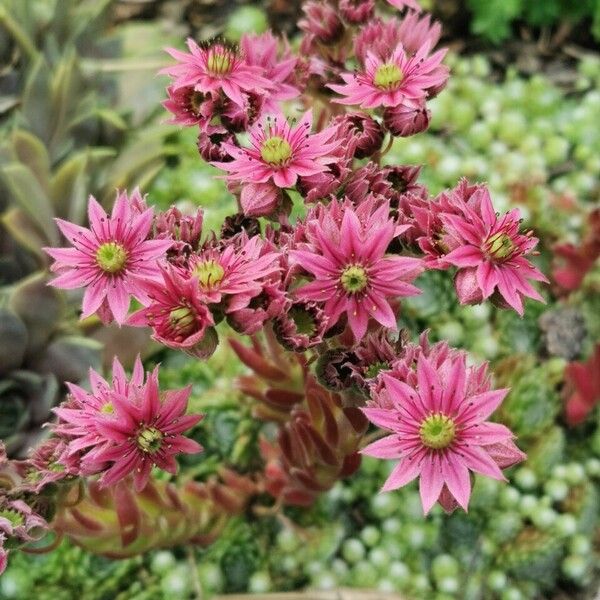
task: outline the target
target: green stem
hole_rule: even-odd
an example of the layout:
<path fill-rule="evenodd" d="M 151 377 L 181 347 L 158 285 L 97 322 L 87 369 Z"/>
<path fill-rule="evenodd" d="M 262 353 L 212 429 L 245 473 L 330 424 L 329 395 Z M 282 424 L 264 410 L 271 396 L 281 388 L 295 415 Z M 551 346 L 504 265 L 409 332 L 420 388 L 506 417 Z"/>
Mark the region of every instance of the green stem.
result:
<path fill-rule="evenodd" d="M 38 57 L 38 52 L 34 44 L 31 39 L 15 20 L 9 14 L 4 6 L 0 6 L 0 24 L 13 38 L 29 60 L 33 61 Z"/>

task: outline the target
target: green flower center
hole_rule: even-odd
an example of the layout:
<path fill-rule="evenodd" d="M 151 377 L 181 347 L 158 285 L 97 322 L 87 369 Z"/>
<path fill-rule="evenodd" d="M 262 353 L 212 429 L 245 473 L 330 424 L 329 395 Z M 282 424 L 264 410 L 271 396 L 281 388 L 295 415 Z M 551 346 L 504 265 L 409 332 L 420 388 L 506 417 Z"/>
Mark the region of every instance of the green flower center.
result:
<path fill-rule="evenodd" d="M 161 447 L 164 436 L 161 431 L 153 427 L 148 427 L 143 429 L 138 433 L 137 440 L 137 445 L 143 452 L 152 454 L 158 451 Z"/>
<path fill-rule="evenodd" d="M 350 265 L 343 270 L 340 279 L 340 283 L 345 291 L 352 294 L 358 293 L 364 290 L 368 283 L 368 276 L 365 268 L 359 265 Z"/>
<path fill-rule="evenodd" d="M 127 262 L 128 254 L 126 250 L 122 245 L 115 242 L 107 242 L 99 246 L 96 252 L 96 261 L 100 268 L 104 271 L 111 274 L 116 274 L 123 270 Z"/>
<path fill-rule="evenodd" d="M 169 315 L 170 324 L 175 331 L 183 335 L 188 334 L 193 331 L 196 319 L 194 311 L 188 307 L 182 306 L 171 311 Z"/>
<path fill-rule="evenodd" d="M 207 68 L 212 75 L 223 75 L 228 73 L 232 70 L 234 62 L 230 52 L 223 48 L 215 48 L 210 51 L 207 61 Z"/>
<path fill-rule="evenodd" d="M 426 418 L 422 423 L 419 432 L 422 443 L 426 446 L 433 449 L 443 449 L 447 447 L 452 443 L 456 436 L 456 429 L 454 421 L 449 417 L 440 413 L 433 413 Z"/>
<path fill-rule="evenodd" d="M 112 403 L 113 402 L 107 402 L 101 407 L 100 411 L 101 413 L 106 415 L 110 415 L 114 414 L 114 407 Z"/>
<path fill-rule="evenodd" d="M 210 260 L 206 260 L 198 264 L 194 269 L 194 274 L 198 279 L 202 287 L 207 288 L 218 283 L 223 279 L 225 272 L 222 266 L 211 258 Z"/>
<path fill-rule="evenodd" d="M 514 252 L 515 246 L 510 237 L 506 234 L 501 232 L 492 236 L 486 241 L 485 248 L 487 255 L 494 259 L 503 260 L 509 258 Z"/>
<path fill-rule="evenodd" d="M 364 373 L 366 378 L 375 378 L 382 370 L 386 370 L 390 368 L 389 363 L 381 361 L 379 362 L 375 362 L 371 364 L 366 367 Z"/>
<path fill-rule="evenodd" d="M 24 518 L 22 514 L 14 510 L 10 509 L 4 509 L 0 511 L 0 518 L 3 518 L 9 521 L 13 527 L 21 526 L 24 522 Z"/>
<path fill-rule="evenodd" d="M 387 91 L 396 89 L 403 80 L 404 76 L 401 70 L 396 64 L 391 63 L 387 63 L 379 66 L 376 71 L 374 77 L 374 85 L 381 89 Z"/>
<path fill-rule="evenodd" d="M 272 136 L 263 142 L 260 152 L 262 159 L 269 164 L 276 166 L 281 166 L 292 156 L 292 149 L 290 145 L 286 140 L 279 136 Z"/>
<path fill-rule="evenodd" d="M 311 336 L 315 333 L 316 329 L 315 321 L 309 312 L 298 307 L 294 307 L 289 311 L 288 315 L 293 321 L 299 334 Z"/>

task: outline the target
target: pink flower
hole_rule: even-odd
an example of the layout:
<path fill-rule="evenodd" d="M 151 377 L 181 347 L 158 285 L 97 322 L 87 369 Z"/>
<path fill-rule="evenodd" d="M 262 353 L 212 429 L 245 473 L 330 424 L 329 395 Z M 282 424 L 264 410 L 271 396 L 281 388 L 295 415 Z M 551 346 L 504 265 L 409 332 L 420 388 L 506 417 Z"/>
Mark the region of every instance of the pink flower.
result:
<path fill-rule="evenodd" d="M 441 218 L 448 232 L 460 241 L 460 245 L 444 256 L 442 260 L 461 269 L 471 270 L 475 273 L 478 286 L 482 293 L 483 299 L 487 299 L 497 290 L 504 300 L 519 314 L 523 314 L 522 298 L 526 296 L 544 302 L 544 298 L 529 284 L 528 279 L 547 282 L 546 277 L 525 258 L 537 245 L 538 239 L 532 236 L 530 231 L 524 235 L 519 233 L 520 214 L 518 209 L 514 209 L 500 217 L 494 211 L 489 192 L 485 187 L 479 186 L 467 204 L 462 207 L 462 215 L 452 214 L 442 214 Z M 468 294 L 472 294 L 471 285 Z"/>
<path fill-rule="evenodd" d="M 242 149 L 224 141 L 222 145 L 234 159 L 230 162 L 213 162 L 214 165 L 229 172 L 229 178 L 246 183 L 265 183 L 272 179 L 275 185 L 282 188 L 294 187 L 299 176 L 308 176 L 323 172 L 327 169 L 327 164 L 336 160 L 329 155 L 339 144 L 329 142 L 336 132 L 335 128 L 328 128 L 316 134 L 310 134 L 312 123 L 312 112 L 308 111 L 293 128 L 283 117 L 276 117 L 272 120 L 267 118 L 266 126 L 261 123 L 249 131 L 251 147 Z"/>
<path fill-rule="evenodd" d="M 113 364 L 113 384 L 112 388 L 92 370 L 90 376 L 93 392 L 88 393 L 76 386 L 70 386 L 72 397 L 68 405 L 54 410 L 64 422 L 55 428 L 56 433 L 67 440 L 70 453 L 87 452 L 81 457 L 82 473 L 89 475 L 102 472 L 101 483 L 106 486 L 114 484 L 130 474 L 134 474 L 134 484 L 137 491 L 141 491 L 145 486 L 154 465 L 173 474 L 177 471 L 176 455 L 180 453 L 196 453 L 203 450 L 198 443 L 181 435 L 201 420 L 202 415 L 185 415 L 191 387 L 159 393 L 157 368 L 144 381 L 143 368 L 138 357 L 131 380 L 127 381 L 124 370 L 116 358 Z"/>
<path fill-rule="evenodd" d="M 89 229 L 56 218 L 56 222 L 63 234 L 72 244 L 73 248 L 44 248 L 55 261 L 50 269 L 59 275 L 50 283 L 55 287 L 69 289 L 85 287 L 82 318 L 88 317 L 103 307 L 120 324 L 124 323 L 129 307 L 131 294 L 142 302 L 146 299 L 145 287 L 147 282 L 161 277 L 156 263 L 165 257 L 166 250 L 173 244 L 170 240 L 147 240 L 152 227 L 153 212 L 151 208 L 139 213 L 133 210 L 126 192 L 118 194 L 110 219 L 92 195 L 89 199 L 88 212 L 90 225 Z"/>
<path fill-rule="evenodd" d="M 301 91 L 291 83 L 294 78 L 294 73 L 297 66 L 298 59 L 292 54 L 287 46 L 282 56 L 278 57 L 279 51 L 277 38 L 269 31 L 262 34 L 255 35 L 244 34 L 240 41 L 240 47 L 244 54 L 247 65 L 260 67 L 263 71 L 263 76 L 270 81 L 273 87 L 265 96 L 263 111 L 273 113 L 279 110 L 279 102 L 290 100 L 297 97 Z"/>
<path fill-rule="evenodd" d="M 345 97 L 333 101 L 341 104 L 359 105 L 363 108 L 390 107 L 398 106 L 408 100 L 420 100 L 426 98 L 429 90 L 444 85 L 448 77 L 448 69 L 440 64 L 446 53 L 445 48 L 428 57 L 431 43 L 427 42 L 412 56 L 407 55 L 401 43 L 394 49 L 389 58 L 385 60 L 371 52 L 367 52 L 364 72 L 356 74 L 352 73 L 341 73 L 344 84 L 327 84 L 331 89 Z"/>
<path fill-rule="evenodd" d="M 197 278 L 184 278 L 173 269 L 163 271 L 163 283 L 153 283 L 148 290 L 148 295 L 151 300 L 150 304 L 131 315 L 126 324 L 140 327 L 149 326 L 153 329 L 153 339 L 171 348 L 182 350 L 193 356 L 195 349 L 199 347 L 205 335 L 208 328 L 214 325 L 214 319 L 208 307 L 200 300 L 199 282 Z"/>
<path fill-rule="evenodd" d="M 410 11 L 401 20 L 395 18 L 384 21 L 377 19 L 372 20 L 360 29 L 354 40 L 354 52 L 360 65 L 364 67 L 368 52 L 371 53 L 385 61 L 389 59 L 394 49 L 401 44 L 408 55 L 416 54 L 419 49 L 427 43 L 431 49 L 435 47 L 441 36 L 441 26 L 439 22 L 431 22 L 431 16 Z"/>
<path fill-rule="evenodd" d="M 163 102 L 163 106 L 175 116 L 169 122 L 175 124 L 190 126 L 197 125 L 210 120 L 210 112 L 206 115 L 206 105 L 208 105 L 206 95 L 194 89 L 194 86 L 181 87 L 167 86 L 168 100 Z"/>
<path fill-rule="evenodd" d="M 309 38 L 313 38 L 325 45 L 332 45 L 338 42 L 342 37 L 344 33 L 344 27 L 335 8 L 326 2 L 310 0 L 303 4 L 302 9 L 305 16 L 298 23 L 299 28 L 305 32 Z"/>
<path fill-rule="evenodd" d="M 261 292 L 266 278 L 280 270 L 278 262 L 278 253 L 272 251 L 257 235 L 250 239 L 244 234 L 238 238 L 237 244 L 229 243 L 224 249 L 218 248 L 208 248 L 201 253 L 190 258 L 188 276 L 197 280 L 199 289 L 199 298 L 206 303 L 220 303 L 225 295 L 242 295 L 252 298 Z"/>
<path fill-rule="evenodd" d="M 364 23 L 372 18 L 375 8 L 375 0 L 339 0 L 339 10 L 344 19 L 348 22 L 355 25 Z"/>
<path fill-rule="evenodd" d="M 2 534 L 0 534 L 0 575 L 2 575 L 7 567 L 9 551 L 4 548 L 5 536 Z"/>
<path fill-rule="evenodd" d="M 244 105 L 244 92 L 265 92 L 273 87 L 270 81 L 263 76 L 263 71 L 260 67 L 248 65 L 234 47 L 222 41 L 214 40 L 203 42 L 199 45 L 192 39 L 188 37 L 187 44 L 190 54 L 171 48 L 166 50 L 179 63 L 159 71 L 174 78 L 172 89 L 186 88 L 193 87 L 197 92 L 205 93 L 222 91 L 227 97 L 240 106 Z"/>
<path fill-rule="evenodd" d="M 420 290 L 409 283 L 421 272 L 421 261 L 414 258 L 395 256 L 386 257 L 385 253 L 390 242 L 406 228 L 396 226 L 388 217 L 389 207 L 386 203 L 371 215 L 358 215 L 351 207 L 344 207 L 340 216 L 335 214 L 341 208 L 334 202 L 321 219 L 309 221 L 306 225 L 308 244 L 303 249 L 290 251 L 290 257 L 303 268 L 315 276 L 315 280 L 297 289 L 295 294 L 298 298 L 324 304 L 324 312 L 332 327 L 345 312 L 356 340 L 360 340 L 366 332 L 369 316 L 384 326 L 396 330 L 396 317 L 387 299 L 418 294 Z"/>
<path fill-rule="evenodd" d="M 428 512 L 446 488 L 463 509 L 467 510 L 471 491 L 470 470 L 502 481 L 504 477 L 498 465 L 486 447 L 511 440 L 513 436 L 510 430 L 501 424 L 485 421 L 503 400 L 509 390 L 503 389 L 472 394 L 467 385 L 469 375 L 463 354 L 446 360 L 436 369 L 431 360 L 422 354 L 418 358 L 416 373 L 417 386 L 413 387 L 385 373 L 381 375 L 385 387 L 383 391 L 389 404 L 386 408 L 370 407 L 362 409 L 369 420 L 379 427 L 390 430 L 391 434 L 367 446 L 362 452 L 367 455 L 387 459 L 400 459 L 381 491 L 397 489 L 420 476 L 420 492 L 424 513 Z"/>

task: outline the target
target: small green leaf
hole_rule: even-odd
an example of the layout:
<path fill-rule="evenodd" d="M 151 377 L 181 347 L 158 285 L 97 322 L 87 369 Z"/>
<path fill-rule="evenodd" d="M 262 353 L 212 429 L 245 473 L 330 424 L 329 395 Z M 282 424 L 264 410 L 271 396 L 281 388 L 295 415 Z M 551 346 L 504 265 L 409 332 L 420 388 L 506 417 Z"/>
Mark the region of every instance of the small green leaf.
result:
<path fill-rule="evenodd" d="M 88 179 L 87 170 L 89 163 L 87 151 L 76 154 L 63 163 L 57 171 L 52 179 L 50 187 L 50 194 L 57 216 L 78 223 L 83 223 L 85 216 L 85 212 L 87 193 L 87 183 Z"/>

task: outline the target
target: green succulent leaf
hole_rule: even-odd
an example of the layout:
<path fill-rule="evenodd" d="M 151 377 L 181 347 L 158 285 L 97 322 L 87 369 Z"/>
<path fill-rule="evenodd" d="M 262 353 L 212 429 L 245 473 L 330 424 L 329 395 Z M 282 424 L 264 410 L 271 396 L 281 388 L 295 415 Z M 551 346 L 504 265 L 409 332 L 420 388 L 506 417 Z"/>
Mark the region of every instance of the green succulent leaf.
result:
<path fill-rule="evenodd" d="M 83 85 L 77 62 L 77 58 L 74 48 L 69 48 L 56 68 L 51 84 L 52 92 L 51 96 L 52 136 L 50 142 L 51 153 L 58 157 L 67 147 L 71 143 L 68 136 L 70 116 L 75 113 L 76 108 Z"/>
<path fill-rule="evenodd" d="M 48 242 L 45 236 L 23 210 L 17 207 L 12 207 L 1 216 L 0 222 L 9 235 L 20 245 L 37 256 L 40 263 L 46 262 L 46 257 L 41 248 Z"/>
<path fill-rule="evenodd" d="M 37 136 L 46 144 L 50 142 L 52 130 L 51 124 L 48 118 L 51 108 L 49 102 L 51 96 L 50 75 L 50 68 L 44 57 L 40 56 L 37 60 L 29 73 L 22 96 L 22 109 L 23 115 L 31 131 Z"/>
<path fill-rule="evenodd" d="M 50 194 L 57 216 L 81 224 L 85 218 L 88 183 L 89 177 L 87 172 L 89 165 L 89 153 L 85 151 L 74 155 L 62 163 L 52 178 L 50 186 Z"/>
<path fill-rule="evenodd" d="M 22 164 L 12 163 L 0 168 L 0 174 L 6 187 L 10 193 L 12 201 L 23 209 L 44 234 L 48 244 L 54 246 L 58 245 L 59 240 L 58 231 L 53 220 L 54 213 L 50 200 L 42 188 L 34 174 L 29 168 Z"/>
<path fill-rule="evenodd" d="M 53 288 L 48 286 L 46 273 L 36 273 L 21 282 L 14 290 L 10 298 L 9 305 L 25 324 L 29 333 L 28 354 L 32 355 L 40 351 L 55 330 L 63 309 L 63 300 L 59 293 Z"/>
<path fill-rule="evenodd" d="M 31 133 L 24 130 L 15 130 L 12 135 L 12 143 L 14 151 L 20 162 L 27 166 L 35 175 L 38 182 L 44 190 L 48 189 L 50 173 L 50 159 L 45 146 L 41 140 Z"/>

